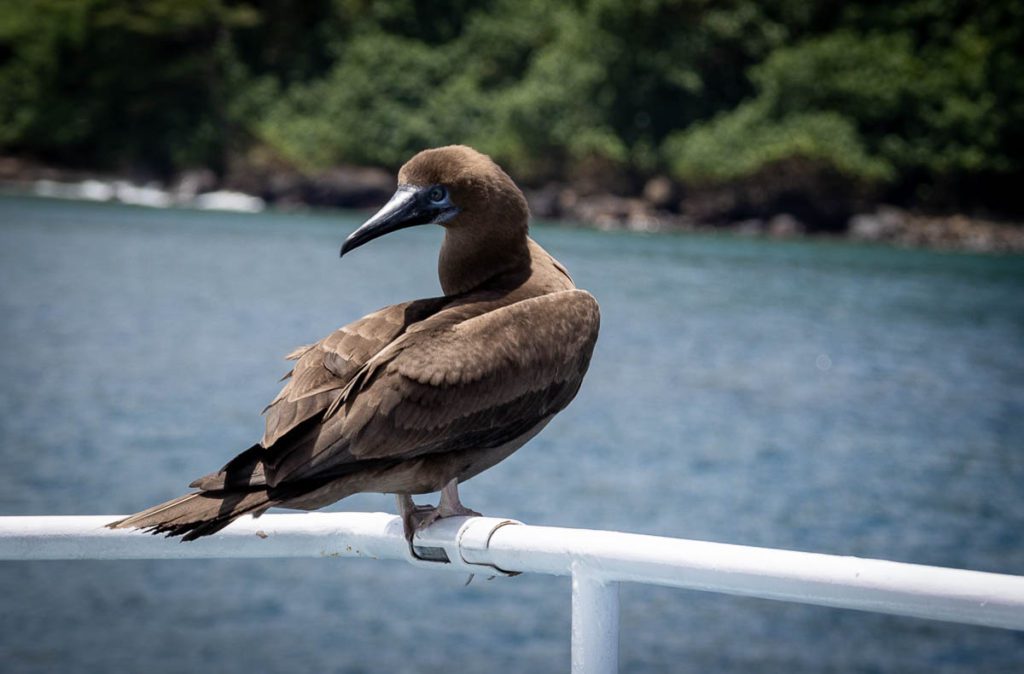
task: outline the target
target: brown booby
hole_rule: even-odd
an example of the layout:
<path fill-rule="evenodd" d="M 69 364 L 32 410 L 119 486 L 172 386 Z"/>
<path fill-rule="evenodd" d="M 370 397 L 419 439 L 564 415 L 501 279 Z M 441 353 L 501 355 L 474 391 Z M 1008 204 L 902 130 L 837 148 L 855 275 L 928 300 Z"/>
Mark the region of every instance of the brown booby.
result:
<path fill-rule="evenodd" d="M 433 223 L 446 229 L 437 267 L 444 296 L 388 306 L 343 327 L 318 342 L 295 350 L 286 358 L 296 361 L 285 386 L 265 410 L 266 426 L 262 440 L 227 463 L 222 469 L 192 482 L 196 491 L 108 525 L 112 528 L 140 528 L 189 540 L 217 532 L 242 514 L 260 515 L 270 507 L 313 510 L 358 492 L 395 493 L 407 538 L 439 517 L 478 514 L 461 505 L 457 485 L 499 463 L 528 441 L 574 398 L 586 373 L 598 333 L 600 309 L 592 295 L 576 288 L 566 269 L 528 236 L 528 208 L 523 194 L 508 175 L 487 156 L 462 145 L 421 151 L 400 169 L 396 193 L 384 207 L 348 237 L 341 248 L 341 256 L 377 237 L 403 228 Z M 411 495 L 441 491 L 439 506 L 416 506 Z"/>

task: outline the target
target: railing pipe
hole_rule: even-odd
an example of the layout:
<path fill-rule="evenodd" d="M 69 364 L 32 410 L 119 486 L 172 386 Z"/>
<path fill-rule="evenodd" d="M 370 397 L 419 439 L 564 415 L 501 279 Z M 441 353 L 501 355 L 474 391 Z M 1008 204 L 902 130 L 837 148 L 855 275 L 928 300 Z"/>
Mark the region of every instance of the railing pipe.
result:
<path fill-rule="evenodd" d="M 573 674 L 615 674 L 618 670 L 619 607 L 618 582 L 604 580 L 598 575 L 591 572 L 582 564 L 577 563 L 572 566 L 572 597 L 571 658 Z"/>
<path fill-rule="evenodd" d="M 571 572 L 572 560 L 582 560 L 605 579 L 653 584 L 818 605 L 871 611 L 1020 630 L 1024 630 L 1024 576 L 1017 576 L 860 558 L 612 532 L 546 527 L 512 526 L 496 530 L 488 545 L 490 562 L 497 568 L 564 575 Z"/>
<path fill-rule="evenodd" d="M 280 557 L 361 557 L 377 559 L 407 559 L 409 555 L 400 519 L 386 513 L 317 513 L 306 515 L 266 515 L 260 518 L 243 517 L 215 535 L 186 543 L 133 530 L 110 530 L 104 525 L 121 517 L 116 515 L 98 516 L 28 516 L 0 517 L 0 560 L 63 559 L 261 558 Z"/>
<path fill-rule="evenodd" d="M 579 568 L 605 584 L 620 581 L 643 583 L 1024 630 L 1024 577 L 849 557 L 612 532 L 531 526 L 494 518 L 453 518 L 441 520 L 415 537 L 418 555 L 447 563 L 411 558 L 398 517 L 379 513 L 312 513 L 297 515 L 266 515 L 259 519 L 243 518 L 216 535 L 186 544 L 131 531 L 105 529 L 102 525 L 117 517 L 0 517 L 0 559 L 105 559 L 213 557 L 363 557 L 405 560 L 419 565 L 487 575 L 529 572 L 571 576 Z"/>

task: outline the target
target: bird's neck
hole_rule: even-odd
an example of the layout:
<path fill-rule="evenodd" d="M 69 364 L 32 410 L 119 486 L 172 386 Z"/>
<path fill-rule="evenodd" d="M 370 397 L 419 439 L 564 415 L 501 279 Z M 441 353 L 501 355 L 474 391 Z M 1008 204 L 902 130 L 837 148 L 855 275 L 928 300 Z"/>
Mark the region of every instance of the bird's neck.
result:
<path fill-rule="evenodd" d="M 531 257 L 525 230 L 521 233 L 515 233 L 503 238 L 496 238 L 492 232 L 486 237 L 479 236 L 473 229 L 447 229 L 439 257 L 438 270 L 441 287 L 446 295 L 460 294 L 480 287 L 499 277 L 529 275 Z"/>

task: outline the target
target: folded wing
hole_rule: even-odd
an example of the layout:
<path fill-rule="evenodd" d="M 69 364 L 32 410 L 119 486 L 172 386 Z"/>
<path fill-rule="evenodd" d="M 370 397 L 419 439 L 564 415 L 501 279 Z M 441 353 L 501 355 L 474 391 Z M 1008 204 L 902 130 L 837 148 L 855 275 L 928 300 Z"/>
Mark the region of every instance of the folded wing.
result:
<path fill-rule="evenodd" d="M 350 378 L 344 388 L 332 392 L 326 415 L 317 424 L 298 429 L 269 448 L 264 460 L 269 485 L 350 472 L 363 462 L 400 461 L 427 454 L 498 446 L 522 434 L 565 407 L 576 394 L 589 363 L 598 332 L 599 313 L 596 301 L 585 291 L 571 290 L 531 298 L 482 312 L 467 311 L 463 305 L 445 308 L 394 340 L 367 361 Z"/>
<path fill-rule="evenodd" d="M 266 426 L 262 441 L 234 458 L 219 471 L 195 480 L 190 486 L 206 490 L 255 487 L 267 484 L 263 460 L 267 455 L 267 449 L 282 441 L 285 446 L 293 446 L 321 421 L 325 412 L 364 365 L 412 326 L 436 312 L 451 301 L 446 298 L 432 298 L 389 306 L 340 328 L 319 342 L 296 349 L 285 358 L 296 361 L 293 369 L 282 379 L 287 382 L 274 400 L 265 408 Z"/>

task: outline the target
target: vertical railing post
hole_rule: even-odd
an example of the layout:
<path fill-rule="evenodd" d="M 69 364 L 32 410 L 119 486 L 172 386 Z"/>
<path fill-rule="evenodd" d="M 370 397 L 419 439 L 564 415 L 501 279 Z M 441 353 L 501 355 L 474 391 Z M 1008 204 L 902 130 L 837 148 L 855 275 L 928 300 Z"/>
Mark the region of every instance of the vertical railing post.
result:
<path fill-rule="evenodd" d="M 618 668 L 619 612 L 619 591 L 617 582 L 605 580 L 574 563 L 572 567 L 572 634 L 571 653 L 573 674 L 616 674 Z"/>

